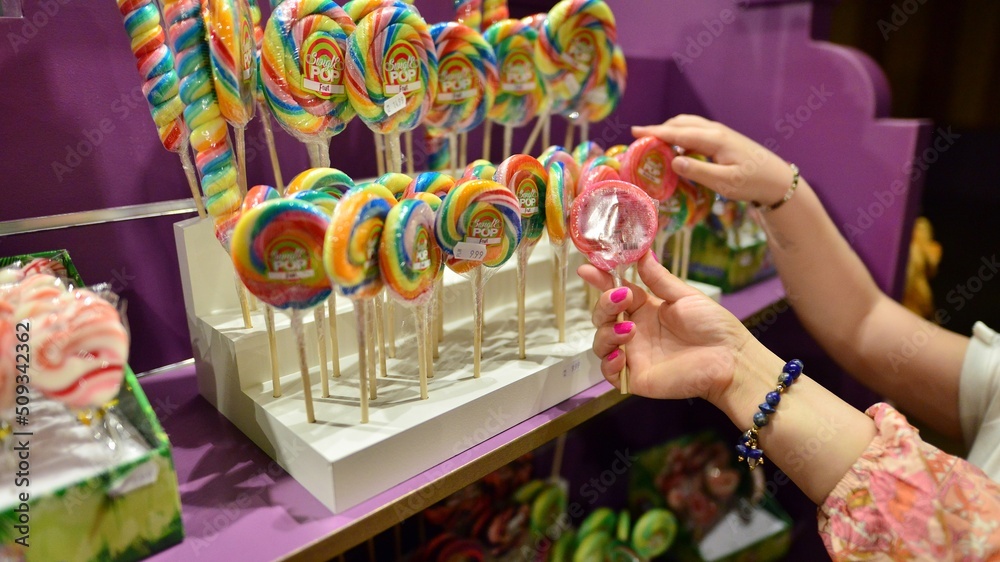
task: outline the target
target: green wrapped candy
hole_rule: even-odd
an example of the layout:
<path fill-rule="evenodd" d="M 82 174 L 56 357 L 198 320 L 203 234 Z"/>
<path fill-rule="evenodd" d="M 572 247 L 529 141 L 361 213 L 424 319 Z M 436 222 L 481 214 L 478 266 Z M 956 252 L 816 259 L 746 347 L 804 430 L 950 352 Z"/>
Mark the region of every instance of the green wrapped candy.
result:
<path fill-rule="evenodd" d="M 595 532 L 605 532 L 610 536 L 616 531 L 616 516 L 613 510 L 605 507 L 597 509 L 582 522 L 579 528 L 578 535 L 584 537 Z"/>
<path fill-rule="evenodd" d="M 678 523 L 673 513 L 665 509 L 653 509 L 644 514 L 638 519 L 632 532 L 632 545 L 639 556 L 645 559 L 650 559 L 662 555 L 671 547 L 677 535 Z"/>
<path fill-rule="evenodd" d="M 617 529 L 616 538 L 623 543 L 628 543 L 631 529 L 631 521 L 630 512 L 627 510 L 622 510 L 619 514 L 617 522 Z"/>
<path fill-rule="evenodd" d="M 530 523 L 531 531 L 541 536 L 558 522 L 560 518 L 567 508 L 567 496 L 561 487 L 557 485 L 550 485 L 537 495 L 532 504 Z"/>
<path fill-rule="evenodd" d="M 521 504 L 531 503 L 535 498 L 546 486 L 545 480 L 532 480 L 518 488 L 513 497 L 514 501 Z"/>
<path fill-rule="evenodd" d="M 575 548 L 577 535 L 572 529 L 568 529 L 555 543 L 549 553 L 548 558 L 548 562 L 572 562 Z"/>
<path fill-rule="evenodd" d="M 644 562 L 644 559 L 639 557 L 639 555 L 627 543 L 615 540 L 611 544 L 608 555 L 606 559 L 609 562 Z"/>
<path fill-rule="evenodd" d="M 610 533 L 605 531 L 596 531 L 582 538 L 572 558 L 573 562 L 604 562 L 610 555 L 613 539 Z"/>

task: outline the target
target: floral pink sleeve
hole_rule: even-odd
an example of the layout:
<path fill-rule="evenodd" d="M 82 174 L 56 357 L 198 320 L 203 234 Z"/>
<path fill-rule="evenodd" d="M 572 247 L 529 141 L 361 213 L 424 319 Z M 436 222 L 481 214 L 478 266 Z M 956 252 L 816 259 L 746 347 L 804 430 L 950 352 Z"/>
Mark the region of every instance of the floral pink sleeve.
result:
<path fill-rule="evenodd" d="M 921 440 L 916 429 L 908 424 L 905 417 L 887 404 L 876 404 L 866 411 L 874 420 L 879 433 L 819 509 L 819 530 L 830 556 L 836 560 L 952 560 L 960 561 L 1000 560 L 1000 486 L 988 478 L 981 470 L 962 459 L 947 454 Z"/>

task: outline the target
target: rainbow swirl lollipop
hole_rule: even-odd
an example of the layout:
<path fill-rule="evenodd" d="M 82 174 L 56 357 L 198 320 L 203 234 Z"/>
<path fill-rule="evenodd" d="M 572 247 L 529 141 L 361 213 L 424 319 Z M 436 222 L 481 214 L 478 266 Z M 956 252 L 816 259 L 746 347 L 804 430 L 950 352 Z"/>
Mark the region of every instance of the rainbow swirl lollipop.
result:
<path fill-rule="evenodd" d="M 245 0 L 202 0 L 202 17 L 206 28 L 214 86 L 223 117 L 236 128 L 243 128 L 253 118 L 255 109 L 254 96 L 256 85 L 256 46 L 250 8 Z"/>
<path fill-rule="evenodd" d="M 289 198 L 308 202 L 316 206 L 324 211 L 331 216 L 338 202 L 338 198 L 324 191 L 307 191 L 298 191 L 292 194 L 288 195 Z"/>
<path fill-rule="evenodd" d="M 386 218 L 379 248 L 379 265 L 382 277 L 392 296 L 400 301 L 415 305 L 424 304 L 429 301 L 434 284 L 444 268 L 442 252 L 435 239 L 435 215 L 430 205 L 418 199 L 407 199 L 392 208 Z"/>
<path fill-rule="evenodd" d="M 242 206 L 242 212 L 246 212 L 255 207 L 268 201 L 276 199 L 280 199 L 281 195 L 276 189 L 271 186 L 265 185 L 258 185 L 251 188 L 244 199 Z"/>
<path fill-rule="evenodd" d="M 539 35 L 535 29 L 518 20 L 509 19 L 498 22 L 489 27 L 485 33 L 485 38 L 492 46 L 496 56 L 500 80 L 500 86 L 493 105 L 488 114 L 491 120 L 510 127 L 519 127 L 526 124 L 544 109 L 547 94 L 545 82 L 535 66 L 534 47 Z"/>
<path fill-rule="evenodd" d="M 483 0 L 454 0 L 454 7 L 457 21 L 477 31 L 482 29 L 482 8 Z"/>
<path fill-rule="evenodd" d="M 278 122 L 291 134 L 303 142 L 314 142 L 340 133 L 356 113 L 348 101 L 344 84 L 344 74 L 348 35 L 354 32 L 355 25 L 347 13 L 331 0 L 287 0 L 275 9 L 267 23 L 260 58 L 260 74 L 265 100 Z"/>
<path fill-rule="evenodd" d="M 620 180 L 622 179 L 618 171 L 609 165 L 600 164 L 595 166 L 589 166 L 581 178 L 580 183 L 580 193 L 584 192 L 595 184 L 609 180 Z"/>
<path fill-rule="evenodd" d="M 411 10 L 419 15 L 419 11 L 413 4 L 413 2 L 407 2 L 400 0 L 353 0 L 346 2 L 343 6 L 344 9 L 356 24 L 371 12 L 384 7 L 394 7 Z"/>
<path fill-rule="evenodd" d="M 494 101 L 499 83 L 496 57 L 491 46 L 478 31 L 456 22 L 447 22 L 433 25 L 430 31 L 435 45 L 438 62 L 439 87 L 431 108 L 425 118 L 425 125 L 453 134 L 469 132 L 483 122 Z"/>
<path fill-rule="evenodd" d="M 466 168 L 460 181 L 471 179 L 481 179 L 492 180 L 496 171 L 496 166 L 486 160 L 478 159 L 469 164 Z"/>
<path fill-rule="evenodd" d="M 517 196 L 521 209 L 522 239 L 521 243 L 533 246 L 540 238 L 545 229 L 545 213 L 546 187 L 548 180 L 548 173 L 538 160 L 530 156 L 521 154 L 512 156 L 503 162 L 497 169 L 493 179 L 498 183 L 505 186 Z"/>
<path fill-rule="evenodd" d="M 237 273 L 251 292 L 264 302 L 279 309 L 306 310 L 319 305 L 331 294 L 331 288 L 322 260 L 323 239 L 330 222 L 328 214 L 320 208 L 306 202 L 288 199 L 278 199 L 266 202 L 244 213 L 233 232 L 232 257 Z"/>
<path fill-rule="evenodd" d="M 392 194 L 397 201 L 401 200 L 406 189 L 414 179 L 404 173 L 389 172 L 376 179 L 375 183 L 379 184 L 387 188 Z"/>
<path fill-rule="evenodd" d="M 628 150 L 628 145 L 621 144 L 615 145 L 609 148 L 605 152 L 606 156 L 620 160 L 621 155 L 623 155 Z"/>
<path fill-rule="evenodd" d="M 412 8 L 394 5 L 374 10 L 362 19 L 348 41 L 347 94 L 359 117 L 376 133 L 385 134 L 411 130 L 419 125 L 430 106 L 438 87 L 437 62 L 434 46 L 427 24 Z"/>
<path fill-rule="evenodd" d="M 406 199 L 391 209 L 386 219 L 379 248 L 379 265 L 382 277 L 392 297 L 408 306 L 414 307 L 417 324 L 418 356 L 420 368 L 421 399 L 428 398 L 427 383 L 432 367 L 432 351 L 428 348 L 430 328 L 428 313 L 435 287 L 444 267 L 442 252 L 435 239 L 435 212 L 429 204 L 419 199 Z"/>
<path fill-rule="evenodd" d="M 454 187 L 456 183 L 455 179 L 446 174 L 435 172 L 426 172 L 416 176 L 406 188 L 403 193 L 403 198 L 406 199 L 414 198 L 417 193 L 429 193 L 434 195 L 439 198 L 444 198 L 450 190 Z"/>
<path fill-rule="evenodd" d="M 507 0 L 483 0 L 482 7 L 482 17 L 483 21 L 482 25 L 487 28 L 495 23 L 510 18 Z"/>
<path fill-rule="evenodd" d="M 447 195 L 438 211 L 436 233 L 440 245 L 448 256 L 447 266 L 457 273 L 466 273 L 479 265 L 497 269 L 512 257 L 521 239 L 521 209 L 516 197 L 509 189 L 493 181 L 477 179 L 458 184 Z M 469 246 L 478 246 L 469 253 L 463 252 Z"/>
<path fill-rule="evenodd" d="M 621 157 L 621 168 L 620 173 L 623 180 L 637 185 L 651 197 L 659 201 L 665 201 L 672 195 L 677 188 L 679 178 L 672 168 L 672 162 L 675 154 L 672 148 L 661 140 L 654 137 L 644 137 L 632 143 L 629 148 Z"/>
<path fill-rule="evenodd" d="M 575 160 L 579 163 L 582 168 L 586 167 L 589 162 L 598 157 L 603 156 L 605 151 L 598 143 L 591 141 L 584 141 L 575 147 L 572 153 Z"/>
<path fill-rule="evenodd" d="M 286 196 L 302 191 L 323 191 L 338 199 L 355 186 L 353 181 L 346 173 L 334 168 L 312 168 L 304 171 L 291 180 L 286 189 Z"/>
<path fill-rule="evenodd" d="M 572 187 L 570 183 L 571 179 L 563 162 L 551 162 L 547 168 L 549 179 L 545 194 L 545 225 L 551 244 L 558 246 L 563 245 L 567 236 L 567 215 L 571 203 Z"/>
<path fill-rule="evenodd" d="M 373 298 L 382 290 L 383 282 L 380 276 L 377 250 L 385 219 L 389 211 L 397 202 L 389 190 L 377 184 L 372 184 L 363 189 L 357 188 L 344 195 L 334 211 L 324 245 L 324 258 L 331 281 L 337 286 L 340 293 L 354 300 Z"/>
<path fill-rule="evenodd" d="M 179 152 L 186 148 L 186 128 L 180 118 L 185 107 L 179 96 L 179 80 L 174 68 L 174 57 L 165 42 L 164 31 L 161 25 L 159 12 L 152 0 L 117 0 L 126 31 L 131 39 L 131 46 L 143 84 L 142 89 L 147 101 L 162 144 L 168 151 Z"/>
<path fill-rule="evenodd" d="M 539 160 L 547 169 L 555 162 L 559 162 L 563 164 L 565 169 L 566 183 L 569 195 L 570 203 L 578 191 L 577 189 L 581 172 L 580 166 L 569 152 L 563 147 L 554 145 L 549 147 L 539 156 Z"/>
<path fill-rule="evenodd" d="M 618 106 L 625 92 L 627 80 L 627 66 L 624 53 L 620 46 L 615 45 L 612 55 L 612 63 L 605 80 L 583 94 L 577 109 L 583 118 L 591 122 L 598 122 L 608 117 Z"/>
<path fill-rule="evenodd" d="M 185 106 L 183 117 L 190 131 L 190 142 L 196 153 L 195 164 L 200 174 L 206 209 L 215 220 L 217 237 L 227 249 L 233 220 L 231 215 L 240 207 L 242 195 L 237 184 L 237 174 L 232 151 L 229 144 L 226 122 L 221 115 L 214 89 L 210 82 L 210 67 L 208 49 L 204 40 L 205 32 L 197 0 L 164 0 L 165 19 L 169 22 L 168 32 L 176 53 L 178 74 L 181 78 L 180 97 Z"/>
<path fill-rule="evenodd" d="M 517 198 L 521 209 L 522 237 L 518 250 L 517 273 L 517 286 L 519 349 L 521 359 L 526 358 L 525 310 L 526 278 L 528 260 L 531 252 L 545 230 L 545 196 L 548 174 L 539 161 L 530 156 L 521 154 L 512 156 L 504 161 L 497 170 L 493 180 L 507 187 Z"/>
<path fill-rule="evenodd" d="M 585 94 L 604 85 L 612 62 L 614 46 L 617 41 L 617 29 L 613 13 L 603 0 L 562 0 L 550 10 L 544 22 L 536 47 L 536 56 L 538 68 L 552 86 L 553 109 L 560 112 L 579 111 L 580 101 Z"/>

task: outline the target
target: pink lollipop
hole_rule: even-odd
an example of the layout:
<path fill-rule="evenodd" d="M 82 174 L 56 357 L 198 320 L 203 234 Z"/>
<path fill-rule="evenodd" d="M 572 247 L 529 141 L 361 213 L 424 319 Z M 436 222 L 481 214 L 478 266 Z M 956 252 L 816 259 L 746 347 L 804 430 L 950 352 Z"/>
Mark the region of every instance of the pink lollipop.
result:
<path fill-rule="evenodd" d="M 612 273 L 615 287 L 621 286 L 621 277 L 626 266 L 639 260 L 650 248 L 655 236 L 657 227 L 656 202 L 634 185 L 622 181 L 608 180 L 594 185 L 576 198 L 570 210 L 570 234 L 576 247 L 584 254 L 595 267 Z M 627 371 L 623 369 L 620 380 L 622 394 L 629 393 Z"/>
<path fill-rule="evenodd" d="M 665 201 L 673 194 L 677 187 L 678 177 L 671 167 L 674 156 L 674 152 L 671 147 L 664 142 L 654 137 L 644 137 L 633 142 L 621 157 L 621 168 L 620 173 L 623 180 L 634 184 L 658 201 Z"/>

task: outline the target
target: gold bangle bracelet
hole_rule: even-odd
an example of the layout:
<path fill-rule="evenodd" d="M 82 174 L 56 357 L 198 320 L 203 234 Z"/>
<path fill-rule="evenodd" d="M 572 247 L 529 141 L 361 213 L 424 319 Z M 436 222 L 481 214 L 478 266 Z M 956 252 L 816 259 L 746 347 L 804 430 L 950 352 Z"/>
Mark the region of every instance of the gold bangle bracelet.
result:
<path fill-rule="evenodd" d="M 799 170 L 795 164 L 790 164 L 790 167 L 793 172 L 793 179 L 790 187 L 782 199 L 773 205 L 767 206 L 755 201 L 751 201 L 751 205 L 760 212 L 764 213 L 776 210 L 792 198 L 798 186 L 800 178 L 800 174 Z"/>

